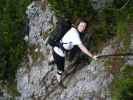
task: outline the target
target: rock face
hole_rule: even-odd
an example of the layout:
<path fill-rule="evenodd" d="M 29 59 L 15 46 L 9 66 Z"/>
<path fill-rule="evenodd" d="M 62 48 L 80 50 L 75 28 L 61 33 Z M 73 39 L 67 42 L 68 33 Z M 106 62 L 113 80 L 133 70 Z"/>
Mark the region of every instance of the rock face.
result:
<path fill-rule="evenodd" d="M 68 71 L 70 71 L 70 70 L 66 70 L 66 74 L 64 74 L 63 84 L 68 87 L 67 88 L 63 88 L 62 86 L 58 84 L 56 79 L 55 76 L 56 70 L 56 66 L 54 65 L 50 65 L 50 67 L 47 63 L 47 59 L 44 59 L 38 62 L 33 62 L 31 57 L 29 55 L 29 58 L 32 64 L 30 64 L 30 68 L 26 67 L 26 64 L 23 64 L 23 67 L 18 70 L 17 75 L 17 85 L 18 89 L 21 94 L 21 96 L 16 98 L 18 100 L 111 100 L 110 85 L 112 81 L 113 77 L 113 76 L 107 69 L 106 71 L 106 67 L 104 64 L 105 59 L 100 59 L 97 61 L 91 61 L 90 64 L 82 65 L 70 66 L 66 64 L 67 68 L 71 69 L 74 68 L 74 72 L 72 69 L 71 73 L 67 74 Z M 29 5 L 27 10 L 26 12 L 28 16 L 29 20 L 29 25 L 30 29 L 29 36 L 29 42 L 32 44 L 42 45 L 42 49 L 43 54 L 47 57 L 47 52 L 46 54 L 47 49 L 43 46 L 45 42 L 43 41 L 46 40 L 41 37 L 40 33 L 48 32 L 53 26 L 55 22 L 54 17 L 52 13 L 47 6 L 44 12 L 40 6 L 35 3 L 37 2 L 33 2 L 33 3 Z M 109 46 L 105 48 L 104 48 L 101 54 L 110 54 L 116 51 L 110 46 Z"/>
<path fill-rule="evenodd" d="M 31 44 L 35 44 L 39 45 L 44 43 L 43 36 L 41 35 L 45 35 L 53 28 L 53 24 L 54 26 L 56 19 L 55 21 L 55 17 L 52 12 L 49 8 L 48 5 L 45 9 L 45 12 L 42 8 L 40 4 L 41 4 L 41 1 L 35 1 L 31 3 L 27 8 L 26 13 L 29 20 L 29 41 Z"/>
<path fill-rule="evenodd" d="M 35 97 L 37 96 L 37 97 L 41 95 L 46 94 L 45 86 L 41 86 L 41 82 L 42 80 L 49 71 L 51 70 L 49 66 L 48 66 L 46 61 L 42 61 L 44 62 L 39 63 L 41 64 L 33 65 L 30 71 L 28 73 L 26 67 L 22 68 L 18 71 L 17 78 L 18 86 L 18 90 L 21 92 L 21 96 L 20 100 L 31 100 Z"/>
<path fill-rule="evenodd" d="M 67 75 L 63 81 L 63 84 L 68 87 L 66 88 L 64 88 L 58 84 L 55 78 L 56 68 L 56 66 L 55 65 L 49 66 L 47 65 L 47 61 L 43 61 L 37 64 L 35 64 L 32 66 L 30 71 L 28 73 L 26 67 L 21 68 L 18 72 L 17 77 L 18 84 L 18 88 L 21 94 L 21 97 L 18 99 L 21 100 L 64 100 L 76 100 L 80 99 L 87 100 L 97 100 L 102 99 L 107 100 L 111 100 L 111 96 L 110 89 L 109 87 L 112 81 L 113 77 L 109 72 L 105 70 L 104 63 L 103 59 L 98 61 L 93 61 L 88 65 L 83 66 L 83 65 L 74 66 L 72 67 L 77 67 L 75 71 L 74 71 L 68 75 Z M 112 48 L 108 47 L 104 50 L 104 52 L 102 53 L 107 53 L 107 51 L 105 52 L 105 50 L 112 50 L 110 49 Z"/>
<path fill-rule="evenodd" d="M 90 65 L 82 66 L 80 66 L 84 68 L 82 68 L 73 73 L 65 79 L 63 83 L 68 87 L 66 89 L 59 87 L 54 88 L 51 94 L 49 94 L 49 96 L 45 95 L 48 97 L 43 97 L 47 100 L 81 100 L 98 100 L 100 99 L 111 100 L 111 97 L 108 86 L 109 86 L 112 80 L 112 75 L 105 71 L 104 67 L 103 69 L 103 65 L 100 61 L 99 63 L 94 61 L 92 61 Z"/>
<path fill-rule="evenodd" d="M 73 66 L 74 67 L 76 68 L 76 71 L 71 71 L 73 72 L 68 75 L 64 77 L 63 84 L 68 87 L 65 89 L 58 85 L 57 81 L 55 77 L 56 70 L 56 66 L 54 65 L 48 66 L 47 61 L 47 59 L 43 60 L 39 62 L 33 62 L 31 57 L 29 55 L 30 62 L 33 64 L 30 64 L 30 68 L 27 68 L 25 64 L 24 64 L 22 68 L 18 70 L 17 77 L 17 85 L 18 89 L 21 94 L 21 97 L 17 97 L 18 100 L 69 100 L 76 100 L 80 99 L 87 100 L 98 100 L 100 99 L 111 100 L 111 98 L 108 86 L 109 86 L 112 80 L 113 76 L 104 69 L 103 61 L 93 61 L 88 65 L 83 65 Z M 40 45 L 44 45 L 44 41 L 45 41 L 40 34 L 43 33 L 48 32 L 53 26 L 55 22 L 54 17 L 52 13 L 47 6 L 44 12 L 39 5 L 34 2 L 33 3 L 29 5 L 27 10 L 26 12 L 28 16 L 29 20 L 29 28 L 30 26 L 29 35 L 29 42 L 32 44 Z M 44 55 L 47 56 L 47 52 L 46 54 L 47 49 L 42 46 Z M 106 48 L 103 52 L 107 52 Z M 73 67 L 69 65 L 70 69 Z M 111 50 L 110 48 L 107 49 Z"/>

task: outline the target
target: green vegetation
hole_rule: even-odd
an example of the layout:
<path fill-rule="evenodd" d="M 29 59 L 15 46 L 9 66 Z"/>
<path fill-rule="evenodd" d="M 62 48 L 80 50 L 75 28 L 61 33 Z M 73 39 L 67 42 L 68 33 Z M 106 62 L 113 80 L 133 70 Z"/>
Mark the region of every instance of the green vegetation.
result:
<path fill-rule="evenodd" d="M 117 16 L 117 22 L 116 29 L 117 37 L 119 41 L 123 41 L 124 45 L 124 48 L 122 49 L 127 49 L 129 47 L 130 41 L 130 33 L 128 31 L 128 22 L 127 11 L 118 11 Z"/>
<path fill-rule="evenodd" d="M 70 18 L 78 16 L 79 18 L 79 16 L 82 17 L 83 16 L 84 17 L 88 17 L 88 15 L 92 13 L 94 11 L 91 6 L 89 1 L 87 0 L 48 0 L 48 2 L 52 5 L 52 9 L 54 10 L 56 15 L 59 16 L 60 15 L 64 15 L 68 17 L 72 17 Z"/>
<path fill-rule="evenodd" d="M 120 72 L 122 73 L 117 74 L 117 75 L 113 83 L 113 87 L 112 90 L 113 88 L 112 96 L 112 100 L 132 100 L 133 96 L 133 78 L 132 73 L 133 75 L 132 71 L 133 73 L 133 66 L 129 66 L 125 65 L 124 67 L 123 65 L 124 69 Z"/>
<path fill-rule="evenodd" d="M 100 9 L 102 10 L 94 10 L 91 4 L 91 0 L 48 0 L 48 1 L 51 5 L 51 10 L 52 8 L 55 12 L 56 17 L 57 16 L 61 16 L 63 15 L 69 18 L 74 22 L 75 20 L 79 18 L 84 17 L 89 21 L 90 30 L 92 31 L 93 35 L 90 42 L 88 43 L 90 46 L 91 50 L 98 51 L 99 51 L 106 42 L 107 41 L 115 36 L 118 38 L 119 42 L 123 42 L 124 46 L 124 48 L 118 52 L 127 51 L 125 50 L 129 47 L 130 39 L 130 31 L 128 31 L 128 25 L 133 22 L 133 0 L 116 0 L 104 8 Z M 25 11 L 27 6 L 31 1 L 32 0 L 0 0 L 0 54 L 0 80 L 2 83 L 1 85 L 4 84 L 5 89 L 7 89 L 10 94 L 13 95 L 19 95 L 19 94 L 15 85 L 8 85 L 10 84 L 14 84 L 15 82 L 15 75 L 17 70 L 20 66 L 20 64 L 22 61 L 27 51 L 27 47 L 26 44 L 23 39 L 24 37 L 24 28 L 26 19 L 25 15 Z M 114 79 L 113 90 L 113 99 L 116 100 L 130 100 L 131 97 L 132 99 L 133 93 L 133 87 L 132 89 L 133 80 L 129 74 L 132 69 L 130 69 L 131 67 L 126 66 L 126 68 L 118 73 L 119 75 L 115 81 Z M 32 55 L 34 56 L 32 57 L 36 59 L 39 54 Z M 121 67 L 121 64 L 117 64 L 120 65 Z M 123 65 L 122 68 L 124 68 Z M 110 63 L 112 62 L 107 62 Z"/>
<path fill-rule="evenodd" d="M 7 85 L 10 84 L 14 84 L 15 82 L 15 75 L 18 68 L 19 66 L 20 68 L 20 63 L 22 62 L 23 58 L 25 55 L 27 46 L 26 45 L 23 39 L 24 37 L 24 28 L 26 19 L 25 15 L 25 11 L 27 6 L 31 1 L 32 0 L 20 0 L 22 1 L 14 0 L 0 0 L 0 21 L 1 19 L 0 26 L 0 79 L 5 86 L 7 86 L 8 89 L 11 94 L 13 93 L 17 94 L 16 90 L 15 86 L 11 85 Z M 12 86 L 14 87 L 11 87 Z M 12 93 L 11 92 L 12 90 Z"/>

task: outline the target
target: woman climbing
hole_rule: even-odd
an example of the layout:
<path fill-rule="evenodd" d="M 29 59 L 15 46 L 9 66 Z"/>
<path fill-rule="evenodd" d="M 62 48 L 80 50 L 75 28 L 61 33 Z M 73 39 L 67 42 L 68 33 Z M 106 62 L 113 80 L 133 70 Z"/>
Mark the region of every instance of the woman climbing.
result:
<path fill-rule="evenodd" d="M 85 31 L 88 25 L 86 24 L 88 24 L 87 21 L 83 20 L 81 20 L 77 26 L 78 27 L 71 27 L 69 31 L 68 29 L 68 33 L 67 31 L 66 34 L 63 36 L 58 44 L 59 45 L 54 46 L 53 49 L 53 55 L 54 61 L 57 66 L 57 72 L 56 76 L 59 83 L 61 81 L 61 77 L 64 71 L 65 58 L 66 52 L 71 50 L 74 46 L 78 46 L 82 52 L 86 54 L 88 56 L 95 60 L 97 59 L 97 56 L 92 54 L 85 46 L 82 42 L 80 38 L 80 34 Z"/>

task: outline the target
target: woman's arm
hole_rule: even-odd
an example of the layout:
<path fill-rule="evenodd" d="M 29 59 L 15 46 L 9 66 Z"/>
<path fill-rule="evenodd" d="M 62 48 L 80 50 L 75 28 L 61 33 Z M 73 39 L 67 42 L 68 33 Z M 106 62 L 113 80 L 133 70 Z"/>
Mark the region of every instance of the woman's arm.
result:
<path fill-rule="evenodd" d="M 88 51 L 88 49 L 84 46 L 85 45 L 81 43 L 81 44 L 78 45 L 78 46 L 81 50 L 83 52 L 87 55 L 95 60 L 97 60 L 97 57 L 93 55 L 92 54 L 92 53 Z"/>

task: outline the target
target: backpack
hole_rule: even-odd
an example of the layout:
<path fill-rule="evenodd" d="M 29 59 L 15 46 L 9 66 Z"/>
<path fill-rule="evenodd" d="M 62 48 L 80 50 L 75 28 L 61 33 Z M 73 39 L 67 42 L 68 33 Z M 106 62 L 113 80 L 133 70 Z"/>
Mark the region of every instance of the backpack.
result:
<path fill-rule="evenodd" d="M 71 27 L 71 23 L 70 20 L 69 20 L 64 17 L 59 17 L 55 30 L 50 34 L 50 36 L 48 40 L 48 44 L 49 44 L 53 47 L 57 45 L 58 45 L 59 42 L 65 34 Z"/>

